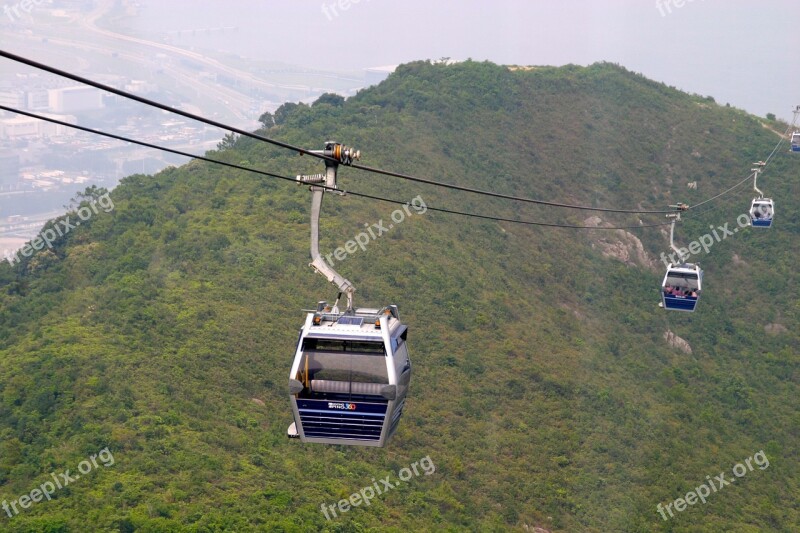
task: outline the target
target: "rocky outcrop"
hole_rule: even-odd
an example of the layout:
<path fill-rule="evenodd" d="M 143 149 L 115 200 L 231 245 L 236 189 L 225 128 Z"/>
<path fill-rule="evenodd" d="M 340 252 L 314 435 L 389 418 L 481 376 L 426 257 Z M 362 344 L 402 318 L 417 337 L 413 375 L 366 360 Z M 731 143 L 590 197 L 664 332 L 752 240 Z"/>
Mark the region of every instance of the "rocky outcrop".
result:
<path fill-rule="evenodd" d="M 669 330 L 664 333 L 664 338 L 670 346 L 690 355 L 692 354 L 692 349 L 689 343 Z"/>
<path fill-rule="evenodd" d="M 604 235 L 594 240 L 590 245 L 594 248 L 598 248 L 604 256 L 613 258 L 622 262 L 630 266 L 641 266 L 650 269 L 655 269 L 656 264 L 646 251 L 640 239 L 630 232 L 623 230 L 616 230 L 612 232 L 604 232 Z M 601 218 L 596 216 L 592 216 L 583 221 L 586 226 L 601 227 L 609 227 L 611 224 L 603 223 Z"/>
<path fill-rule="evenodd" d="M 789 332 L 787 328 L 781 324 L 775 323 L 764 326 L 764 329 L 767 334 L 774 335 L 778 335 Z"/>

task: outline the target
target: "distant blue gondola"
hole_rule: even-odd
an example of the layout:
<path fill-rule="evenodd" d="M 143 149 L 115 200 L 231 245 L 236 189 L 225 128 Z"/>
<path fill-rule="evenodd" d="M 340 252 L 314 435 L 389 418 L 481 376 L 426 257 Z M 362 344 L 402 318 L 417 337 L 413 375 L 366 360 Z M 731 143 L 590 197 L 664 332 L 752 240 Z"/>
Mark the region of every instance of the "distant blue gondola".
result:
<path fill-rule="evenodd" d="M 749 213 L 751 225 L 754 227 L 770 228 L 773 222 L 774 216 L 774 203 L 772 199 L 766 198 L 757 198 L 753 199 Z"/>
<path fill-rule="evenodd" d="M 795 132 L 792 134 L 791 141 L 791 150 L 794 152 L 800 152 L 800 132 Z"/>
<path fill-rule="evenodd" d="M 699 300 L 702 289 L 703 272 L 698 264 L 687 263 L 677 264 L 670 263 L 662 284 L 662 308 L 669 310 L 689 312 L 694 311 Z"/>

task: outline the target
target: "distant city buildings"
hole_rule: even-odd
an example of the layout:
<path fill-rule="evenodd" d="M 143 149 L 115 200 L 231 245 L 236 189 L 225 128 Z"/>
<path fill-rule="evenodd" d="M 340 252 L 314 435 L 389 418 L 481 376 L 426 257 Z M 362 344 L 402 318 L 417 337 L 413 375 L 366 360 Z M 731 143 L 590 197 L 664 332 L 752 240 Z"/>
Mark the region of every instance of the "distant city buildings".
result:
<path fill-rule="evenodd" d="M 103 107 L 102 95 L 101 91 L 92 87 L 77 86 L 79 87 L 68 87 L 48 90 L 49 111 L 56 113 L 73 113 L 79 111 L 95 110 Z"/>
<path fill-rule="evenodd" d="M 41 86 L 25 90 L 0 87 L 0 104 L 10 107 L 33 111 L 43 115 L 73 124 L 78 123 L 72 113 L 99 109 L 103 108 L 102 92 L 92 87 L 75 87 L 45 88 Z M 0 140 L 14 141 L 23 139 L 50 138 L 71 135 L 75 132 L 67 127 L 20 115 L 0 114 Z"/>
<path fill-rule="evenodd" d="M 48 88 L 39 87 L 27 90 L 7 88 L 0 88 L 0 104 L 10 107 L 21 109 L 41 111 L 48 111 L 54 113 L 67 114 L 79 111 L 97 110 L 103 107 L 103 92 L 93 87 L 76 86 L 74 87 Z"/>
<path fill-rule="evenodd" d="M 49 91 L 45 89 L 28 90 L 26 95 L 27 101 L 27 106 L 29 110 L 40 111 L 44 110 L 45 111 L 49 110 Z"/>
<path fill-rule="evenodd" d="M 0 91 L 0 104 L 11 107 L 24 107 L 26 100 L 26 92 L 22 90 L 17 90 L 5 89 Z"/>
<path fill-rule="evenodd" d="M 45 138 L 56 137 L 73 134 L 74 130 L 65 126 L 59 125 L 33 118 L 24 116 L 14 116 L 12 117 L 0 118 L 0 139 L 5 140 L 13 140 L 37 138 Z M 63 115 L 46 113 L 42 113 L 42 115 L 65 122 L 73 124 L 77 123 L 76 117 L 69 115 Z"/>
<path fill-rule="evenodd" d="M 80 58 L 79 73 L 102 84 L 156 100 L 169 106 L 247 129 L 259 128 L 258 117 L 267 110 L 272 112 L 286 102 L 312 101 L 327 92 L 351 96 L 362 88 L 379 83 L 395 70 L 395 65 L 364 70 L 322 71 L 276 62 L 240 60 L 199 51 L 212 33 L 217 39 L 229 31 L 234 38 L 238 31 L 231 27 L 165 31 L 159 39 L 132 38 L 90 25 L 73 33 L 74 21 L 84 20 L 90 11 L 122 10 L 124 17 L 136 17 L 137 2 L 98 2 L 94 0 L 14 0 L 8 4 L 12 17 L 0 17 L 0 33 L 25 44 L 25 56 L 52 58 L 44 62 L 59 66 L 70 53 Z M 181 164 L 186 158 L 101 137 L 11 112 L 0 111 L 0 222 L 16 217 L 30 217 L 64 207 L 64 203 L 89 184 L 112 188 L 124 175 L 154 173 L 168 165 Z M 198 153 L 215 149 L 224 132 L 73 81 L 31 69 L 19 68 L 0 78 L 0 105 L 118 134 L 162 146 Z M 38 229 L 35 224 L 14 236 L 27 239 Z M 192 44 L 179 45 L 174 41 L 191 39 Z M 0 223 L 0 249 L 4 246 L 2 228 Z"/>
<path fill-rule="evenodd" d="M 156 84 L 142 80 L 132 80 L 124 86 L 124 90 L 137 94 L 144 95 L 155 93 L 159 90 Z"/>

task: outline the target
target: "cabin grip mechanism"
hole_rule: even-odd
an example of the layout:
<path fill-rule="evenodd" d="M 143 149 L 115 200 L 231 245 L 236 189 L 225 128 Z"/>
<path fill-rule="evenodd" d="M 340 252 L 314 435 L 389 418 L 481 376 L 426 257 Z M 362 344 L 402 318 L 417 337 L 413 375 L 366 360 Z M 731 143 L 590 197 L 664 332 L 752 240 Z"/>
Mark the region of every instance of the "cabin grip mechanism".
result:
<path fill-rule="evenodd" d="M 353 297 L 356 289 L 352 283 L 337 272 L 324 260 L 319 251 L 319 219 L 324 192 L 328 190 L 342 194 L 346 194 L 338 189 L 336 179 L 339 164 L 350 165 L 361 156 L 360 151 L 332 141 L 327 141 L 324 150 L 313 150 L 312 153 L 324 156 L 325 173 L 310 175 L 297 175 L 297 184 L 309 184 L 312 195 L 311 222 L 311 243 L 310 252 L 312 261 L 309 265 L 337 287 L 341 294 L 345 294 L 347 298 L 347 312 L 353 312 Z M 338 297 L 332 311 L 338 314 Z"/>

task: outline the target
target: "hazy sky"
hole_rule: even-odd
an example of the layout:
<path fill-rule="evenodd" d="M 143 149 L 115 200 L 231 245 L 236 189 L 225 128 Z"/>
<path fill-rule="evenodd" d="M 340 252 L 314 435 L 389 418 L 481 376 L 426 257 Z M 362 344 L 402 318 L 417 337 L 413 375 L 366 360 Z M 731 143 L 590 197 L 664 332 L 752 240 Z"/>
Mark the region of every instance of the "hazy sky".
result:
<path fill-rule="evenodd" d="M 359 68 L 441 57 L 485 59 L 504 64 L 586 65 L 601 60 L 611 61 L 684 90 L 714 97 L 720 103 L 730 103 L 762 116 L 771 111 L 787 119 L 795 105 L 800 104 L 800 33 L 798 29 L 799 3 L 795 0 L 574 0 L 553 1 L 537 0 L 321 0 L 249 1 L 143 0 L 142 25 L 164 29 L 200 27 L 210 24 L 239 26 L 238 38 L 222 46 L 243 55 L 323 68 Z"/>
<path fill-rule="evenodd" d="M 619 63 L 627 68 L 686 91 L 712 96 L 721 104 L 728 103 L 762 116 L 770 112 L 789 119 L 793 108 L 800 103 L 800 33 L 798 29 L 800 2 L 793 0 L 327 0 L 138 0 L 139 16 L 125 21 L 133 33 L 153 39 L 171 38 L 170 31 L 235 25 L 237 31 L 209 37 L 209 43 L 216 49 L 263 60 L 276 60 L 296 65 L 344 71 L 438 57 L 484 59 L 503 64 L 547 65 L 588 64 L 603 60 Z M 26 43 L 15 43 L 13 38 L 1 46 L 24 55 Z M 57 9 L 60 0 L 32 0 L 36 6 L 44 3 Z M 34 6 L 29 26 L 35 35 L 37 19 Z M 22 0 L 5 0 L 7 6 L 22 6 Z M 183 47 L 186 41 L 170 41 Z"/>

